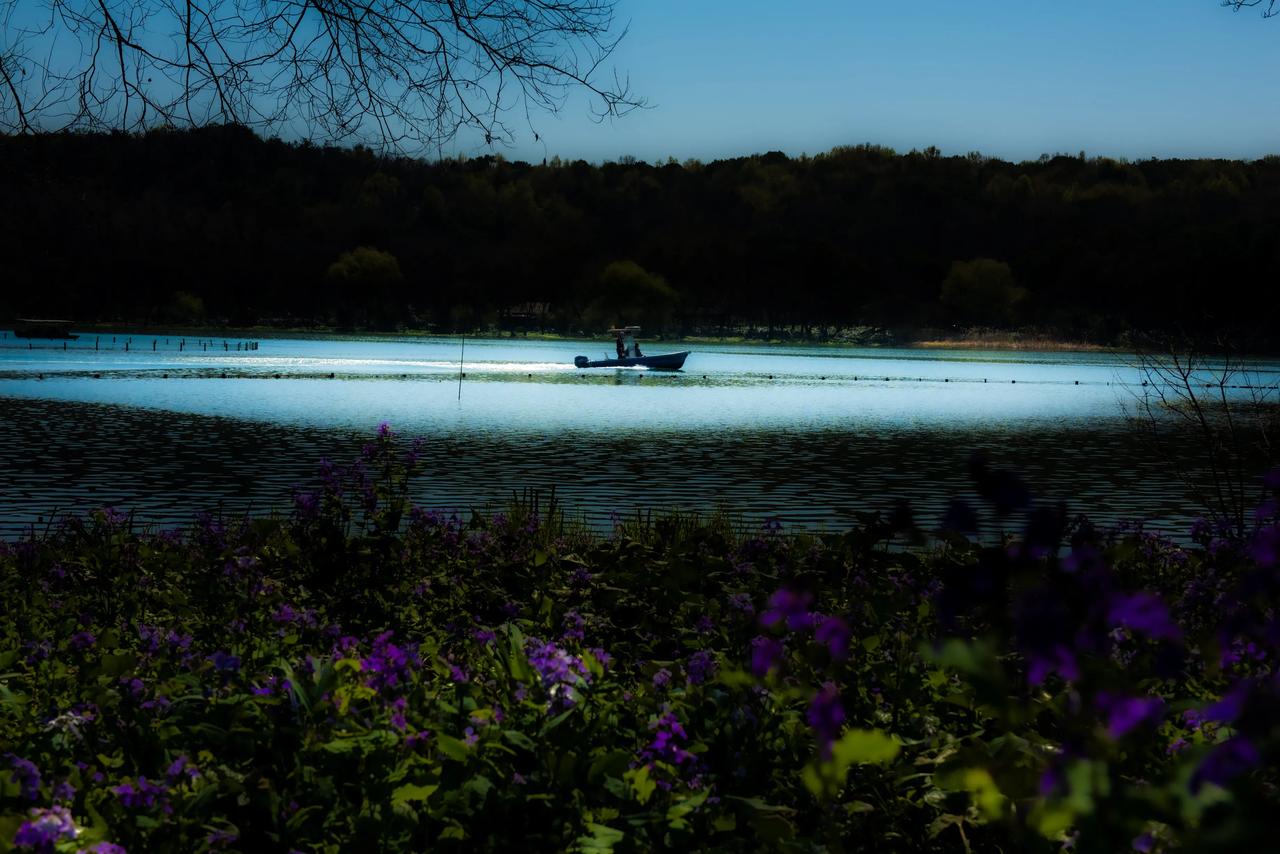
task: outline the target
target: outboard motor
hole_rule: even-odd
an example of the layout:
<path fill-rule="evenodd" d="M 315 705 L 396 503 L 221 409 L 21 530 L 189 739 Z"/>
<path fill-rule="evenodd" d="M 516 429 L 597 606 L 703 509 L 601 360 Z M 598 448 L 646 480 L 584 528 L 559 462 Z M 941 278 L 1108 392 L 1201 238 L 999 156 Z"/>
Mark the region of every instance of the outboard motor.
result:
<path fill-rule="evenodd" d="M 575 367 L 579 368 L 583 368 L 587 367 L 589 360 L 587 357 L 580 355 L 575 357 L 574 361 Z"/>

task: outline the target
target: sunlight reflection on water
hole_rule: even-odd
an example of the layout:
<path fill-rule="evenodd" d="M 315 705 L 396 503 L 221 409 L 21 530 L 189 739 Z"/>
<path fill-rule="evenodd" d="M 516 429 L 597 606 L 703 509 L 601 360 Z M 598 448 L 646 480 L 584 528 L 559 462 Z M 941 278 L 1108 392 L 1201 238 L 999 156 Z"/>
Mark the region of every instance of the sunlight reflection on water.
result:
<path fill-rule="evenodd" d="M 176 349 L 180 338 L 135 339 L 130 352 L 117 348 L 92 351 L 93 339 L 29 350 L 9 339 L 0 344 L 0 530 L 10 532 L 54 511 L 110 504 L 137 509 L 144 518 L 180 522 L 209 507 L 266 509 L 286 505 L 291 485 L 308 481 L 320 456 L 346 460 L 380 421 L 430 441 L 432 464 L 415 497 L 426 505 L 464 508 L 508 499 L 514 489 L 556 487 L 561 499 L 604 526 L 614 510 L 727 507 L 751 521 L 772 515 L 796 525 L 839 527 L 857 510 L 888 508 L 896 498 L 910 498 L 926 522 L 969 487 L 965 463 L 972 449 L 988 448 L 1000 463 L 1025 473 L 1038 491 L 1107 521 L 1139 516 L 1185 527 L 1188 509 L 1181 487 L 1127 425 L 1123 413 L 1140 377 L 1131 360 L 1109 354 L 1029 354 L 698 345 L 680 374 L 627 370 L 576 371 L 571 358 L 607 348 L 609 342 L 467 341 L 459 401 L 459 341 L 446 339 L 380 340 L 266 339 L 254 351 Z M 652 342 L 649 354 L 685 348 Z"/>

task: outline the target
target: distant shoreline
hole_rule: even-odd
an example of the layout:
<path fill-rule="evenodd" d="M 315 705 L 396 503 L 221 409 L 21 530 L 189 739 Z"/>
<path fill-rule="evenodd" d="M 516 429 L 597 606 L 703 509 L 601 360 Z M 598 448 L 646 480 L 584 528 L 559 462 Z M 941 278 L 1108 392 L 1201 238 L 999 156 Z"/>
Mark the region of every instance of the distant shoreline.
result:
<path fill-rule="evenodd" d="M 760 337 L 744 335 L 702 335 L 641 337 L 652 346 L 662 344 L 811 347 L 817 349 L 850 347 L 874 349 L 938 349 L 1060 352 L 1123 352 L 1125 348 L 1019 331 L 973 331 L 956 335 L 937 335 L 937 330 L 921 330 L 922 334 L 884 335 L 871 340 L 848 336 Z M 83 335 L 182 336 L 215 339 L 243 339 L 292 337 L 350 339 L 380 339 L 465 338 L 503 340 L 531 340 L 577 342 L 605 341 L 607 336 L 575 335 L 544 331 L 476 330 L 463 333 L 420 330 L 381 331 L 340 329 L 331 327 L 227 326 L 180 326 L 121 323 L 76 325 L 75 330 Z"/>

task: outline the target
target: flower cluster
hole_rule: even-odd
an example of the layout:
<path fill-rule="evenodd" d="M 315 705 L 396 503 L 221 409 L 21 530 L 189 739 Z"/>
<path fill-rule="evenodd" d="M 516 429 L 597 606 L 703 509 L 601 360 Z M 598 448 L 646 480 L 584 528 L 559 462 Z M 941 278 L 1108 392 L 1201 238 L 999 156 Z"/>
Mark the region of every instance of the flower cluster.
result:
<path fill-rule="evenodd" d="M 14 847 L 32 849 L 39 852 L 51 852 L 59 842 L 73 840 L 79 835 L 79 830 L 69 810 L 60 804 L 46 809 L 32 809 L 29 818 L 19 828 L 13 839 Z"/>
<path fill-rule="evenodd" d="M 549 709 L 563 709 L 575 705 L 581 697 L 581 692 L 590 680 L 590 673 L 582 659 L 570 653 L 553 642 L 543 642 L 535 638 L 529 638 L 526 652 L 530 665 L 538 675 L 543 690 L 547 695 Z"/>

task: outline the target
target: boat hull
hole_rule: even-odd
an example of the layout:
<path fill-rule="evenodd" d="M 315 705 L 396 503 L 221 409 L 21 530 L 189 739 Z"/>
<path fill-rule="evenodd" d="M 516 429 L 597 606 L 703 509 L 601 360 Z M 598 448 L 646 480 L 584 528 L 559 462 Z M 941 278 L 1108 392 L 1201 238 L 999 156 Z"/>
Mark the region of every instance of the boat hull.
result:
<path fill-rule="evenodd" d="M 644 367 L 655 370 L 668 370 L 673 371 L 680 370 L 691 351 L 680 352 L 618 359 L 589 360 L 583 356 L 575 357 L 574 365 L 579 368 L 638 367 Z"/>

